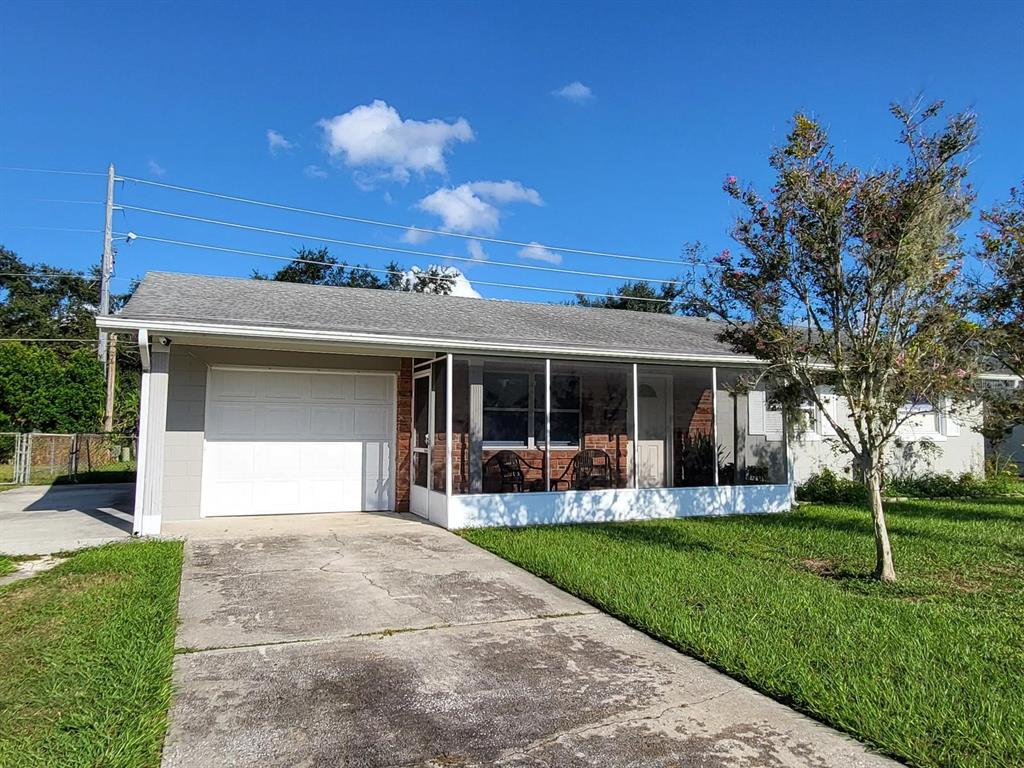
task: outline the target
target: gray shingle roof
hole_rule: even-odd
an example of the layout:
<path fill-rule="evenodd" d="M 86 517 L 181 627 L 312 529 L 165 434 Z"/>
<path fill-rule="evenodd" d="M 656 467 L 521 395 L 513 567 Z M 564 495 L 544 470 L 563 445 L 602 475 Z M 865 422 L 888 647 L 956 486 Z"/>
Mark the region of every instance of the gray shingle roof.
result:
<path fill-rule="evenodd" d="M 718 324 L 701 319 L 641 312 L 410 293 L 385 290 L 315 286 L 237 278 L 214 277 L 150 271 L 119 315 L 131 321 L 170 321 L 408 337 L 414 339 L 472 342 L 485 347 L 489 344 L 576 348 L 604 353 L 680 356 L 732 356 L 731 348 L 715 339 Z"/>

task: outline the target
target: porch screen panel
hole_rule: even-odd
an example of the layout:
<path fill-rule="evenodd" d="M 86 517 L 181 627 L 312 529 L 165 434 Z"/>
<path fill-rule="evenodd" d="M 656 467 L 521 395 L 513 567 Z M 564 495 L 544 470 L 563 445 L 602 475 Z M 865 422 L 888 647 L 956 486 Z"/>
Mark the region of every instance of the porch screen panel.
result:
<path fill-rule="evenodd" d="M 431 373 L 434 396 L 434 431 L 430 454 L 431 487 L 434 491 L 445 493 L 445 477 L 446 453 L 447 436 L 446 431 L 447 387 L 447 361 L 442 360 L 431 365 Z"/>
<path fill-rule="evenodd" d="M 544 471 L 544 425 L 545 397 L 544 360 L 487 356 L 456 356 L 453 369 L 453 493 L 520 493 L 544 491 L 546 487 Z"/>
<path fill-rule="evenodd" d="M 723 368 L 718 369 L 718 387 L 716 392 L 719 476 L 719 485 L 740 485 L 783 484 L 787 482 L 785 424 L 781 408 L 773 402 L 763 383 L 752 385 L 757 376 L 757 372 Z"/>
<path fill-rule="evenodd" d="M 631 364 L 611 363 L 594 363 L 551 360 L 551 411 L 550 458 L 552 491 L 598 490 L 613 488 L 628 488 L 632 486 L 633 431 L 633 372 Z M 543 421 L 535 425 L 536 432 L 543 435 Z"/>
<path fill-rule="evenodd" d="M 714 394 L 711 367 L 640 365 L 638 369 L 638 398 L 637 471 L 639 488 L 705 487 L 714 485 L 714 465 L 716 454 L 713 425 L 714 415 Z"/>

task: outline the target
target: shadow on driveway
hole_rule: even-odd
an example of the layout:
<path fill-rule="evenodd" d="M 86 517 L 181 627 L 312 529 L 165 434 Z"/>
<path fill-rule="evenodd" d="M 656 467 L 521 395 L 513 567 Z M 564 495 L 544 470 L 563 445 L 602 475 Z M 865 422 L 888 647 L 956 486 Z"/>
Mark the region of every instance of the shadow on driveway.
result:
<path fill-rule="evenodd" d="M 123 539 L 131 535 L 135 483 L 108 484 L 38 486 L 25 486 L 0 493 L 0 552 L 19 555 L 51 553 Z"/>

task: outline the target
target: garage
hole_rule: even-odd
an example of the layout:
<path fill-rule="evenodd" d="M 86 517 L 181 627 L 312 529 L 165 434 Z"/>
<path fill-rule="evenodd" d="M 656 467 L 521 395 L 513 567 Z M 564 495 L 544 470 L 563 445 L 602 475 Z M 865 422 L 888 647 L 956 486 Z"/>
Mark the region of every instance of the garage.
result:
<path fill-rule="evenodd" d="M 393 510 L 394 506 L 395 374 L 326 370 L 299 370 L 211 366 L 207 377 L 201 496 L 201 515 L 212 516 Z"/>

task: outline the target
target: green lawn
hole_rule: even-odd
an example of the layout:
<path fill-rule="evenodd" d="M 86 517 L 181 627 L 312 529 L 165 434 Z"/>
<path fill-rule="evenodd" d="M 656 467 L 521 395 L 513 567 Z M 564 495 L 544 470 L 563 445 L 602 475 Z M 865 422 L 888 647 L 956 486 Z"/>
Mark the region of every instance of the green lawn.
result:
<path fill-rule="evenodd" d="M 182 550 L 180 542 L 148 541 L 121 543 L 80 551 L 58 567 L 0 590 L 0 766 L 89 766 L 158 768 L 169 700 Z"/>
<path fill-rule="evenodd" d="M 464 531 L 464 537 L 535 573 L 650 634 L 823 721 L 852 734 L 884 752 L 919 766 L 1024 766 L 1024 499 L 996 499 L 987 501 L 914 501 L 889 504 L 889 522 L 900 583 L 889 586 L 872 581 L 873 545 L 868 511 L 855 507 L 809 505 L 786 515 Z"/>

